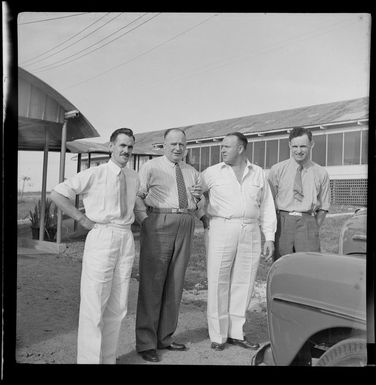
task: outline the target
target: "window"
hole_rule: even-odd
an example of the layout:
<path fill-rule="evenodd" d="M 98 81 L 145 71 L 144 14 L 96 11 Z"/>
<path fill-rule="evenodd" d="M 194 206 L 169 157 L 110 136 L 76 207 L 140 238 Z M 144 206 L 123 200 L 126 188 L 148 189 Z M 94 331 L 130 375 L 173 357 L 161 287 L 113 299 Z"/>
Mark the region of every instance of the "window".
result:
<path fill-rule="evenodd" d="M 253 142 L 248 142 L 247 146 L 246 153 L 248 160 L 252 163 L 253 146 Z"/>
<path fill-rule="evenodd" d="M 220 147 L 219 145 L 217 146 L 213 146 L 211 147 L 210 160 L 210 165 L 212 165 L 216 164 L 220 162 Z"/>
<path fill-rule="evenodd" d="M 290 153 L 289 142 L 288 138 L 284 139 L 280 139 L 279 142 L 279 162 L 290 158 Z"/>
<path fill-rule="evenodd" d="M 269 140 L 271 141 L 266 141 L 266 162 L 265 167 L 266 169 L 270 169 L 272 165 L 273 165 L 278 162 L 278 140 Z"/>
<path fill-rule="evenodd" d="M 200 171 L 204 171 L 209 165 L 209 147 L 202 147 L 201 150 L 201 158 L 200 167 Z"/>
<path fill-rule="evenodd" d="M 360 131 L 356 131 L 358 132 L 350 132 L 344 133 L 344 165 L 350 165 L 359 164 L 360 162 Z"/>
<path fill-rule="evenodd" d="M 312 161 L 322 166 L 326 166 L 326 137 L 325 133 L 320 135 L 314 135 L 313 138 L 314 146 L 312 149 Z"/>
<path fill-rule="evenodd" d="M 258 142 L 254 142 L 254 161 L 253 163 L 263 168 L 264 168 L 265 147 L 265 141 L 256 141 Z"/>
<path fill-rule="evenodd" d="M 368 131 L 362 131 L 362 143 L 361 160 L 361 164 L 368 164 Z"/>
<path fill-rule="evenodd" d="M 200 148 L 193 148 L 191 149 L 190 160 L 190 164 L 199 171 L 200 159 Z"/>
<path fill-rule="evenodd" d="M 328 135 L 328 149 L 327 166 L 333 166 L 342 165 L 342 152 L 343 148 L 342 143 L 343 137 L 343 133 L 338 133 L 340 134 L 332 134 Z"/>

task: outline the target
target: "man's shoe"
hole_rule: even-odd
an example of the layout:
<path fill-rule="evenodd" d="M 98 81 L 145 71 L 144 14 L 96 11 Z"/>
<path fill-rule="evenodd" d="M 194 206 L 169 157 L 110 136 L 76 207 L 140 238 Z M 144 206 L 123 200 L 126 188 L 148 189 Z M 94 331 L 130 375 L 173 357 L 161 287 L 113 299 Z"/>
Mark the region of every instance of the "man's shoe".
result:
<path fill-rule="evenodd" d="M 147 350 L 139 352 L 139 353 L 141 356 L 145 361 L 154 362 L 159 362 L 160 360 L 157 353 L 155 349 L 149 349 L 151 350 Z"/>
<path fill-rule="evenodd" d="M 225 343 L 219 344 L 221 343 L 212 342 L 211 345 L 211 349 L 215 350 L 216 351 L 223 351 L 225 347 Z"/>
<path fill-rule="evenodd" d="M 252 343 L 246 340 L 242 340 L 230 338 L 229 337 L 227 341 L 230 345 L 231 344 L 243 347 L 243 348 L 256 350 L 261 346 L 257 343 Z"/>
<path fill-rule="evenodd" d="M 186 346 L 184 344 L 180 344 L 175 342 L 172 342 L 171 344 L 165 347 L 159 348 L 162 349 L 166 349 L 172 351 L 183 351 L 187 350 Z"/>

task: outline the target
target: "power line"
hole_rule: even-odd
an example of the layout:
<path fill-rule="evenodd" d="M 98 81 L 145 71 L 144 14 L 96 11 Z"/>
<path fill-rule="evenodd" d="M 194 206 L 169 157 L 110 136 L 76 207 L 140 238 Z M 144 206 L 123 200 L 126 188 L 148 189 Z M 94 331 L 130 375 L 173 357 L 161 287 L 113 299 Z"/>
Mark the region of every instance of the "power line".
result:
<path fill-rule="evenodd" d="M 53 56 L 74 45 L 91 35 L 108 24 L 121 15 L 121 12 L 120 14 L 115 16 L 102 25 L 97 28 L 81 38 L 58 51 L 48 56 L 49 57 Z M 53 63 L 47 64 L 43 66 L 36 69 L 37 70 L 41 69 L 42 68 L 48 67 L 56 63 L 58 63 L 78 54 L 94 45 L 98 44 L 98 41 L 90 46 L 79 51 L 78 52 L 67 57 L 62 59 L 59 59 Z M 34 63 L 30 65 L 33 65 L 37 63 L 37 62 Z M 42 61 L 46 59 L 47 58 L 40 60 Z M 99 41 L 99 42 L 103 40 L 103 39 Z"/>
<path fill-rule="evenodd" d="M 65 62 L 61 62 L 75 56 L 76 56 L 82 52 L 85 51 L 118 32 L 123 29 L 127 27 L 146 15 L 145 13 L 134 20 L 107 36 L 95 43 L 69 56 L 65 58 L 49 64 L 38 68 L 33 71 L 38 72 L 43 72 L 49 70 L 54 69 L 77 60 L 87 55 L 92 53 L 118 39 L 132 31 L 140 27 L 144 24 L 150 21 L 156 17 L 160 14 L 155 15 L 149 19 L 140 24 L 128 31 L 115 38 L 108 42 L 96 48 L 91 51 L 72 59 Z"/>
<path fill-rule="evenodd" d="M 20 23 L 17 25 L 22 25 L 36 23 L 48 21 L 53 20 L 67 18 L 73 17 L 89 13 L 87 12 L 82 12 L 84 13 L 79 13 L 77 14 L 64 16 L 52 18 L 44 19 L 37 20 L 28 22 Z"/>
<path fill-rule="evenodd" d="M 179 81 L 184 80 L 193 76 L 210 71 L 216 70 L 229 65 L 236 61 L 239 61 L 262 54 L 264 54 L 276 50 L 284 48 L 289 41 L 302 41 L 326 34 L 332 30 L 337 28 L 343 25 L 343 24 L 348 25 L 354 24 L 355 22 L 348 23 L 349 20 L 343 20 L 337 23 L 336 23 L 330 28 L 320 32 L 310 31 L 304 34 L 300 34 L 294 37 L 286 39 L 275 44 L 270 47 L 260 50 L 260 52 L 251 52 L 242 56 L 230 59 L 217 63 L 199 68 L 195 71 L 184 75 L 186 76 L 175 77 L 175 79 L 169 79 L 167 83 L 173 83 Z M 326 23 L 322 23 L 315 28 L 321 28 L 322 26 L 326 26 Z M 158 85 L 162 81 L 158 81 L 151 87 Z M 163 81 L 165 85 L 167 81 Z M 150 84 L 147 85 L 150 87 Z"/>
<path fill-rule="evenodd" d="M 38 59 L 48 53 L 59 47 L 79 35 L 92 26 L 97 23 L 109 14 L 110 13 L 106 13 L 106 14 L 102 16 L 98 19 L 92 23 L 90 24 L 80 31 L 62 42 L 38 55 L 32 58 L 26 60 L 20 65 L 24 65 L 27 63 L 36 59 Z M 44 60 L 51 56 L 55 55 L 60 52 L 61 52 L 61 50 L 57 52 L 44 58 L 32 64 L 35 64 L 40 61 Z M 99 29 L 99 28 L 85 36 L 86 37 L 95 32 Z M 102 27 L 108 23 L 108 22 L 101 26 Z M 65 49 L 69 47 L 70 46 L 63 48 Z M 79 40 L 75 42 L 76 43 L 82 39 Z M 120 14 L 117 16 L 116 17 L 120 16 Z M 109 20 L 112 21 L 113 19 Z"/>
<path fill-rule="evenodd" d="M 214 14 L 208 18 L 203 21 L 184 31 L 161 43 L 142 53 L 136 56 L 109 69 L 95 76 L 88 79 L 82 81 L 71 86 L 64 88 L 66 89 L 70 89 L 87 82 L 102 76 L 114 70 L 135 60 L 140 57 L 145 55 L 166 44 L 171 41 L 176 39 L 182 35 L 187 33 L 203 24 L 207 22 L 212 18 L 218 15 L 219 14 Z"/>

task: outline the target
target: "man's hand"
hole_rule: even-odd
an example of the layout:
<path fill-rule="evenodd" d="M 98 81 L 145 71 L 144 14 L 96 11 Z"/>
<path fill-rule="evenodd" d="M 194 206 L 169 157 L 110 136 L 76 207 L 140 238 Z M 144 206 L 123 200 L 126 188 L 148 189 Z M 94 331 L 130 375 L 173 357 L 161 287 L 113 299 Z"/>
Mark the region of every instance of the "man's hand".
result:
<path fill-rule="evenodd" d="M 193 197 L 197 199 L 198 200 L 200 200 L 201 196 L 202 196 L 203 190 L 202 186 L 198 184 L 194 185 L 192 185 L 189 189 Z"/>
<path fill-rule="evenodd" d="M 263 255 L 266 262 L 268 262 L 272 258 L 274 251 L 274 242 L 272 241 L 265 241 L 263 251 Z"/>
<path fill-rule="evenodd" d="M 91 221 L 90 219 L 85 216 L 87 215 L 82 215 L 78 220 L 79 223 L 86 229 L 90 230 L 94 227 L 95 223 L 96 222 Z"/>
<path fill-rule="evenodd" d="M 204 215 L 199 219 L 202 221 L 204 229 L 209 229 L 209 218 L 205 215 Z"/>

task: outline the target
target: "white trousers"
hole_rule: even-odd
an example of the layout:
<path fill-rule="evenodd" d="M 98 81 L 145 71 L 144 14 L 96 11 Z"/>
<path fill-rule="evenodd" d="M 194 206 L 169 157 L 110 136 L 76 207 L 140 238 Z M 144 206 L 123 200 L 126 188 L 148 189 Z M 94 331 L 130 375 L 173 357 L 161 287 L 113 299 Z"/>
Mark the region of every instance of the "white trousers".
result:
<path fill-rule="evenodd" d="M 115 364 L 121 322 L 127 313 L 128 293 L 131 274 L 135 254 L 134 239 L 130 226 L 122 227 L 111 225 L 104 225 L 96 224 L 92 230 L 87 235 L 82 263 L 81 286 L 81 296 L 79 318 L 77 352 L 77 364 Z"/>
<path fill-rule="evenodd" d="M 210 228 L 208 232 L 207 247 L 207 265 L 208 287 L 207 317 L 210 340 L 217 343 L 224 343 L 228 337 L 238 339 L 244 339 L 243 327 L 246 320 L 246 314 L 253 291 L 255 279 L 259 263 L 261 251 L 261 235 L 258 221 L 235 219 L 213 218 L 210 221 Z"/>

